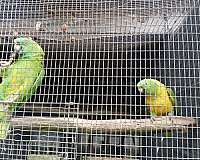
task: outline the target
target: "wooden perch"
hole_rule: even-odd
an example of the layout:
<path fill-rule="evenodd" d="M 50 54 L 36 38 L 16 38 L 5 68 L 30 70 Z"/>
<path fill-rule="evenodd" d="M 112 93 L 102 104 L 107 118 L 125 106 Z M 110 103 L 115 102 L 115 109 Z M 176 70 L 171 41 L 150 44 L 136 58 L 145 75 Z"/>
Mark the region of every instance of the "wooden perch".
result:
<path fill-rule="evenodd" d="M 39 117 L 19 117 L 13 118 L 11 119 L 11 123 L 14 128 L 47 128 L 54 128 L 58 129 L 69 128 L 76 128 L 85 130 L 88 132 L 96 131 L 105 132 L 114 132 L 118 131 L 122 132 L 133 131 L 137 131 L 158 130 L 173 130 L 171 129 L 179 130 L 186 129 L 189 127 L 195 126 L 197 122 L 196 121 L 196 120 L 191 117 L 173 117 L 169 118 L 169 117 L 164 116 L 162 117 L 157 117 L 156 116 L 155 121 L 153 121 L 149 119 L 137 119 L 135 120 L 131 119 L 127 119 L 105 120 L 90 120 L 75 118 L 61 118 Z"/>

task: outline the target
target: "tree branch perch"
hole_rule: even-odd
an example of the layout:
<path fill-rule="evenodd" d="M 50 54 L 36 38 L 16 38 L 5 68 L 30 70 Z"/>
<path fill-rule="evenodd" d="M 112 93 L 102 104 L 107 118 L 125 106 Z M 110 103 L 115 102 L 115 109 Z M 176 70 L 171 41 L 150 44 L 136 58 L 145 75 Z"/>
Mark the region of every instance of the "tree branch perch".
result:
<path fill-rule="evenodd" d="M 134 131 L 160 130 L 170 130 L 177 129 L 181 130 L 186 129 L 189 127 L 195 126 L 197 122 L 194 118 L 190 117 L 170 117 L 165 116 L 161 117 L 156 117 L 154 122 L 150 119 L 127 119 L 105 120 L 90 120 L 75 118 L 67 118 L 61 117 L 61 118 L 39 117 L 20 117 L 12 118 L 11 121 L 11 125 L 15 128 L 39 128 L 55 128 L 59 129 L 70 128 L 76 128 L 85 130 L 88 132 L 94 131 L 109 132 L 114 132 L 119 131 L 121 132 L 133 130 Z"/>

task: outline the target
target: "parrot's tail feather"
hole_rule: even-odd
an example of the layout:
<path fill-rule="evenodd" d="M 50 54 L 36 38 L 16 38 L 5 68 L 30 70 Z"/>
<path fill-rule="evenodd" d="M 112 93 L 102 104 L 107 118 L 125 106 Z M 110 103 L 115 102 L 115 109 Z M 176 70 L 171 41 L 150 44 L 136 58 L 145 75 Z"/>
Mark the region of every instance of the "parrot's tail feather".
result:
<path fill-rule="evenodd" d="M 9 122 L 3 121 L 5 122 L 0 122 L 0 140 L 3 140 L 7 138 L 5 137 L 7 137 L 10 125 Z"/>

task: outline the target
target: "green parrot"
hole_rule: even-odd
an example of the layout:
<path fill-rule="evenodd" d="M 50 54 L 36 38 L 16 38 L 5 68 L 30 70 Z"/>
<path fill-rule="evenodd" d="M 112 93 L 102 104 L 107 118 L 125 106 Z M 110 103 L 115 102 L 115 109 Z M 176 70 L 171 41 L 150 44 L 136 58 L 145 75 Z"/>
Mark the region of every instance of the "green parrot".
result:
<path fill-rule="evenodd" d="M 9 121 L 12 115 L 12 112 L 17 108 L 21 106 L 30 98 L 32 94 L 34 94 L 38 86 L 41 85 L 45 73 L 44 68 L 44 53 L 41 47 L 34 41 L 30 38 L 21 37 L 14 40 L 14 51 L 12 55 L 17 55 L 18 59 L 14 60 L 14 62 L 7 66 L 2 68 L 0 73 L 1 73 L 2 80 L 0 84 L 0 139 L 2 140 L 6 139 L 9 129 L 10 124 Z"/>
<path fill-rule="evenodd" d="M 174 115 L 174 106 L 178 105 L 177 104 L 177 100 L 176 99 L 175 94 L 172 89 L 167 87 L 163 84 L 157 80 L 153 79 L 144 79 L 137 83 L 137 86 L 140 93 L 143 93 L 146 97 L 146 104 L 148 105 L 150 112 L 151 116 L 151 120 L 154 120 L 155 116 L 165 116 L 169 115 L 170 116 Z M 164 137 L 161 138 L 161 146 L 163 146 L 163 141 L 165 137 L 171 137 L 172 135 L 172 133 L 167 131 L 164 133 Z M 158 152 L 160 147 L 157 147 L 157 154 Z"/>
<path fill-rule="evenodd" d="M 173 115 L 174 113 L 174 106 L 176 105 L 176 101 L 175 94 L 172 89 L 168 88 L 163 84 L 157 80 L 153 79 L 144 79 L 137 83 L 137 86 L 140 93 L 144 93 L 146 97 L 146 104 L 148 105 L 152 118 L 154 118 L 156 116 L 160 116 Z"/>

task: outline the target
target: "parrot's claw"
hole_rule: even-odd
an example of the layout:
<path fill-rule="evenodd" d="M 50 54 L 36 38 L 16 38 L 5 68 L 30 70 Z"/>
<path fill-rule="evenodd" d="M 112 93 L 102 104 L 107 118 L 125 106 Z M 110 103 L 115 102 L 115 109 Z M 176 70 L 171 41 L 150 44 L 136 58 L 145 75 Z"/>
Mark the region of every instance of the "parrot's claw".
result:
<path fill-rule="evenodd" d="M 173 121 L 173 120 L 171 116 L 169 117 L 169 121 L 171 121 L 173 125 Z"/>
<path fill-rule="evenodd" d="M 155 120 L 156 119 L 152 118 L 150 119 L 151 123 L 155 122 Z"/>
<path fill-rule="evenodd" d="M 174 114 L 172 113 L 168 113 L 169 119 L 170 122 L 171 120 L 173 124 L 172 116 L 174 116 Z"/>
<path fill-rule="evenodd" d="M 156 119 L 156 116 L 155 115 L 151 115 L 151 120 L 152 124 Z"/>
<path fill-rule="evenodd" d="M 156 120 L 155 119 L 154 117 L 150 117 L 152 118 L 150 119 L 152 123 Z"/>

